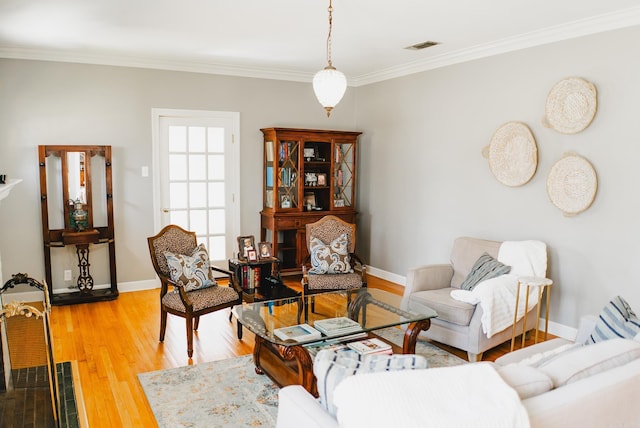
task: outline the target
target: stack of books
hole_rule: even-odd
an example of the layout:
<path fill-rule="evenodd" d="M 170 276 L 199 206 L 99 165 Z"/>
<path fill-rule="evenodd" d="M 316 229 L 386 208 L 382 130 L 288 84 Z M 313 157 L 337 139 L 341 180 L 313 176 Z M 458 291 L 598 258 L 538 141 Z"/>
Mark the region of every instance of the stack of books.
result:
<path fill-rule="evenodd" d="M 346 343 L 348 347 L 363 355 L 380 354 L 392 354 L 392 347 L 388 344 L 381 340 L 376 338 L 369 338 L 364 340 Z"/>
<path fill-rule="evenodd" d="M 314 327 L 327 336 L 341 336 L 361 331 L 362 329 L 359 323 L 347 317 L 338 317 L 314 321 Z"/>

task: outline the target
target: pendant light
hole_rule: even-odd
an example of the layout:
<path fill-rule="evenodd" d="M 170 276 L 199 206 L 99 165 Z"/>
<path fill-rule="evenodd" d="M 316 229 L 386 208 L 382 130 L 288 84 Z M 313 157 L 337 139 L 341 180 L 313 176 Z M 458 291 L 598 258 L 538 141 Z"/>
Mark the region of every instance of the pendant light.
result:
<path fill-rule="evenodd" d="M 328 65 L 322 70 L 316 73 L 313 79 L 313 87 L 316 97 L 321 104 L 325 109 L 329 118 L 331 111 L 341 100 L 346 90 L 347 82 L 345 75 L 332 66 L 331 55 L 332 17 L 332 0 L 329 0 L 329 30 L 327 40 L 327 57 Z"/>

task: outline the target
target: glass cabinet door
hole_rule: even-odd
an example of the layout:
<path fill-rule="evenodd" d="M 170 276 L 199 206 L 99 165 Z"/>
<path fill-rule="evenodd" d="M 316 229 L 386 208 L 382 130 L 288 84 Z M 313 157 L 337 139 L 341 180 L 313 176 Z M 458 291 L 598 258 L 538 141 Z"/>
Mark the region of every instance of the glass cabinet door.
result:
<path fill-rule="evenodd" d="M 299 202 L 299 163 L 300 145 L 298 141 L 282 141 L 278 143 L 279 156 L 278 174 L 277 178 L 278 182 L 277 194 L 278 198 L 276 202 L 281 209 L 298 208 Z"/>
<path fill-rule="evenodd" d="M 274 196 L 274 184 L 275 164 L 274 160 L 275 156 L 274 149 L 274 144 L 273 140 L 269 140 L 265 142 L 265 168 L 264 170 L 265 174 L 265 178 L 264 183 L 265 183 L 264 206 L 272 209 L 275 207 Z"/>
<path fill-rule="evenodd" d="M 355 190 L 355 143 L 342 143 L 336 142 L 335 144 L 333 180 L 334 178 L 334 188 L 333 207 L 337 209 L 342 208 L 352 208 L 354 204 Z"/>

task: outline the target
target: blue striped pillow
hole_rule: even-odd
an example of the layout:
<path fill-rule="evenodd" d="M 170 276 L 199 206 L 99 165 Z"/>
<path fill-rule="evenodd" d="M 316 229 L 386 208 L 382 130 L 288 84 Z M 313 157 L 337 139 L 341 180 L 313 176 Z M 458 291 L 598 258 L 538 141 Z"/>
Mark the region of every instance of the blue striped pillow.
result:
<path fill-rule="evenodd" d="M 511 267 L 500 262 L 487 253 L 484 253 L 475 263 L 470 272 L 460 286 L 460 289 L 472 291 L 479 282 L 503 275 L 510 272 Z"/>
<path fill-rule="evenodd" d="M 589 344 L 615 338 L 624 338 L 633 339 L 640 331 L 640 321 L 627 302 L 621 296 L 617 296 L 612 300 L 602 309 L 593 332 L 587 340 L 585 344 Z"/>
<path fill-rule="evenodd" d="M 326 349 L 318 352 L 314 360 L 313 370 L 316 377 L 320 404 L 334 417 L 338 411 L 333 401 L 333 395 L 335 387 L 346 378 L 359 374 L 392 371 L 426 369 L 428 365 L 427 360 L 424 356 L 412 354 L 382 355 L 375 354 L 361 355 L 351 350 L 340 350 L 336 351 Z"/>

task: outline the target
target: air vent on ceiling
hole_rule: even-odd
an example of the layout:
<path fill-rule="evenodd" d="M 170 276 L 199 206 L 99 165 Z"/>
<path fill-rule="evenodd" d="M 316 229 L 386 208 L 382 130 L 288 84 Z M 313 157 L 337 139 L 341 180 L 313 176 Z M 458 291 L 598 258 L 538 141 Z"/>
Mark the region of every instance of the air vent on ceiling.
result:
<path fill-rule="evenodd" d="M 405 49 L 410 50 L 421 50 L 440 44 L 439 42 L 430 41 L 427 41 L 419 43 L 409 46 L 405 47 Z"/>

